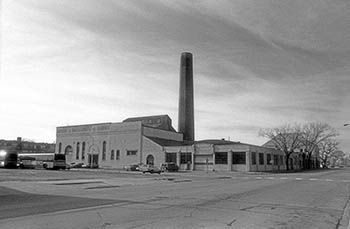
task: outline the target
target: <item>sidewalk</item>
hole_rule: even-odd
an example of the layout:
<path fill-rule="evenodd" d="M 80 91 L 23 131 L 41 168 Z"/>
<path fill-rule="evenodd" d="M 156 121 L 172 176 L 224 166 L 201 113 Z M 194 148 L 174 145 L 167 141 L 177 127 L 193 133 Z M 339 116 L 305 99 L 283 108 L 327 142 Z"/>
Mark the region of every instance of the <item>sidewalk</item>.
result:
<path fill-rule="evenodd" d="M 176 172 L 164 172 L 160 174 L 163 176 L 177 176 L 194 177 L 192 176 L 199 177 L 218 177 L 222 176 L 243 175 L 276 175 L 299 174 L 322 173 L 328 173 L 336 171 L 332 169 L 316 169 L 314 170 L 304 170 L 282 171 L 261 171 L 263 172 L 256 171 L 252 172 L 232 171 L 203 171 L 193 170 L 195 171 L 187 170 L 183 170 Z M 144 175 L 138 171 L 128 171 L 120 169 L 104 169 L 100 168 L 96 169 L 82 168 L 75 168 L 70 171 L 83 171 L 96 172 L 96 173 L 100 172 L 121 174 Z"/>

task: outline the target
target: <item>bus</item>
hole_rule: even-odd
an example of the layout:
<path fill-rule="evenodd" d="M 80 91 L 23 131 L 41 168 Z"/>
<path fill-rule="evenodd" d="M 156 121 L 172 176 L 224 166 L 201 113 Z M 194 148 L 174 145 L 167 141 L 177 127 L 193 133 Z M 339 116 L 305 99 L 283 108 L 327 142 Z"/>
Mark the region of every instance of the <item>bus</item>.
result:
<path fill-rule="evenodd" d="M 18 157 L 17 153 L 13 152 L 9 152 L 4 150 L 0 150 L 0 167 L 7 168 L 17 168 L 17 163 Z"/>
<path fill-rule="evenodd" d="M 66 159 L 64 154 L 46 153 L 28 153 L 24 154 L 18 154 L 19 166 L 21 168 L 36 168 L 55 169 L 66 169 Z"/>

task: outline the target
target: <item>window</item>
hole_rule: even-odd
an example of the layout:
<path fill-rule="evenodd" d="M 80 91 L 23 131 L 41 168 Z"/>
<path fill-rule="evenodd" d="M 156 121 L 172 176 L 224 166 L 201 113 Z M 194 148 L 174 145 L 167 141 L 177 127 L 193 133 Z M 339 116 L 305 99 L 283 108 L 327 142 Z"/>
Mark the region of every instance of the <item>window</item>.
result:
<path fill-rule="evenodd" d="M 146 164 L 149 165 L 154 165 L 154 156 L 150 154 L 150 156 L 149 154 L 146 158 Z"/>
<path fill-rule="evenodd" d="M 86 144 L 84 141 L 82 144 L 82 160 L 86 159 L 85 158 L 85 150 Z"/>
<path fill-rule="evenodd" d="M 215 155 L 215 164 L 227 164 L 228 162 L 228 156 L 227 152 L 216 152 Z"/>
<path fill-rule="evenodd" d="M 114 160 L 114 150 L 111 150 L 111 158 L 109 159 Z"/>
<path fill-rule="evenodd" d="M 183 164 L 192 163 L 192 158 L 191 153 L 181 153 L 180 156 L 180 164 Z"/>
<path fill-rule="evenodd" d="M 232 164 L 246 164 L 246 152 L 233 152 Z"/>
<path fill-rule="evenodd" d="M 129 156 L 133 156 L 137 155 L 137 151 L 135 150 L 127 150 L 127 154 L 125 155 Z"/>
<path fill-rule="evenodd" d="M 58 152 L 60 155 L 62 148 L 62 143 L 59 143 L 59 147 Z"/>
<path fill-rule="evenodd" d="M 251 152 L 252 161 L 252 165 L 256 165 L 256 152 Z"/>
<path fill-rule="evenodd" d="M 166 162 L 170 162 L 177 163 L 176 158 L 177 160 L 176 156 L 177 157 L 176 153 L 166 153 L 165 163 Z"/>
<path fill-rule="evenodd" d="M 119 160 L 120 158 L 120 151 L 118 149 L 116 152 L 116 160 Z"/>
<path fill-rule="evenodd" d="M 73 147 L 69 145 L 67 147 L 66 145 L 65 151 L 65 155 L 72 155 L 73 157 L 72 152 L 73 154 Z"/>
<path fill-rule="evenodd" d="M 267 165 L 271 165 L 272 164 L 271 155 L 272 154 L 267 154 Z"/>
<path fill-rule="evenodd" d="M 280 165 L 283 165 L 284 164 L 283 157 L 284 156 L 280 155 Z"/>
<path fill-rule="evenodd" d="M 259 165 L 264 165 L 264 153 L 259 153 Z"/>
<path fill-rule="evenodd" d="M 102 160 L 106 160 L 106 141 L 103 141 L 102 152 Z"/>
<path fill-rule="evenodd" d="M 273 155 L 273 157 L 274 165 L 278 165 L 278 155 Z"/>
<path fill-rule="evenodd" d="M 81 142 L 77 142 L 76 149 L 76 159 L 79 159 L 80 143 Z"/>

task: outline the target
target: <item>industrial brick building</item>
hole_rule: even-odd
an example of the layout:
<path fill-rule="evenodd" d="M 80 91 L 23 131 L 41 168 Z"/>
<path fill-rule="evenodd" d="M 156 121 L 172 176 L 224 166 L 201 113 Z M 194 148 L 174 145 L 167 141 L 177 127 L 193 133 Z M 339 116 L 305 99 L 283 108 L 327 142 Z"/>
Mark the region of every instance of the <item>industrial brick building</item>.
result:
<path fill-rule="evenodd" d="M 172 127 L 172 121 L 168 115 L 163 115 L 129 118 L 122 122 L 93 124 L 57 127 L 56 138 L 56 144 L 57 153 L 65 153 L 68 163 L 83 163 L 93 167 L 122 169 L 125 165 L 141 163 L 159 165 L 165 162 L 174 162 L 183 170 L 248 171 L 262 171 L 281 170 L 285 169 L 283 152 L 275 149 L 251 145 L 238 142 L 219 140 L 211 140 L 195 141 L 194 122 L 193 79 L 192 53 L 182 53 L 181 57 L 178 132 Z"/>
<path fill-rule="evenodd" d="M 171 121 L 167 115 L 143 117 L 129 119 L 119 123 L 108 123 L 94 124 L 60 127 L 57 128 L 57 145 L 58 153 L 66 153 L 68 163 L 83 163 L 93 167 L 121 169 L 126 165 L 141 163 L 159 165 L 165 162 L 173 162 L 180 166 L 180 170 L 221 171 L 262 171 L 283 170 L 285 169 L 283 152 L 275 149 L 236 142 L 221 140 L 183 141 L 183 134 L 170 130 L 173 128 L 165 129 L 148 126 L 152 121 L 163 126 L 162 120 Z"/>
<path fill-rule="evenodd" d="M 61 127 L 57 127 L 57 145 L 58 153 L 66 153 L 67 163 L 80 162 L 88 164 L 92 167 L 113 168 L 123 168 L 124 165 L 139 163 L 143 162 L 149 164 L 159 164 L 165 161 L 165 156 L 160 145 L 155 142 L 159 139 L 176 144 L 181 144 L 183 139 L 183 135 L 175 131 L 171 125 L 171 119 L 166 115 L 154 116 L 127 119 L 119 123 L 106 123 L 82 125 Z"/>

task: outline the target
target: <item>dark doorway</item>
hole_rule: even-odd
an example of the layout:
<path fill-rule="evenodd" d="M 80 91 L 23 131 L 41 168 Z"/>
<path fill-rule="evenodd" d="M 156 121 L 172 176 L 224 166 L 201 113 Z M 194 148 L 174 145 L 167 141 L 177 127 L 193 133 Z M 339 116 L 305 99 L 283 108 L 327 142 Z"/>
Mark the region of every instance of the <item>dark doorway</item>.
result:
<path fill-rule="evenodd" d="M 146 164 L 153 165 L 154 165 L 154 156 L 152 155 L 148 155 L 146 159 Z"/>
<path fill-rule="evenodd" d="M 98 155 L 96 154 L 89 154 L 88 157 L 88 164 L 90 168 L 98 168 Z"/>

